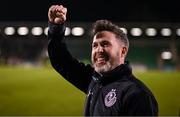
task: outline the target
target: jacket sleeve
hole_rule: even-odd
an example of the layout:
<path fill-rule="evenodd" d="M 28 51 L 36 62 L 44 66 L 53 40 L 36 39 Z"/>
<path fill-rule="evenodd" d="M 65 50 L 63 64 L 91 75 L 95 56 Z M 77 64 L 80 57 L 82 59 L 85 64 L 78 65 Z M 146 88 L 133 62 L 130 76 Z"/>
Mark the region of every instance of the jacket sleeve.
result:
<path fill-rule="evenodd" d="M 48 48 L 48 52 L 50 60 L 51 63 L 54 69 L 59 73 L 68 81 L 78 88 L 82 91 L 86 93 L 87 93 L 89 82 L 90 84 L 93 68 L 89 65 L 85 65 L 85 64 L 80 62 L 74 58 L 72 56 L 68 50 L 64 40 L 65 26 L 64 24 L 59 25 L 50 23 L 48 23 L 49 28 L 48 33 L 48 41 L 49 39 Z"/>

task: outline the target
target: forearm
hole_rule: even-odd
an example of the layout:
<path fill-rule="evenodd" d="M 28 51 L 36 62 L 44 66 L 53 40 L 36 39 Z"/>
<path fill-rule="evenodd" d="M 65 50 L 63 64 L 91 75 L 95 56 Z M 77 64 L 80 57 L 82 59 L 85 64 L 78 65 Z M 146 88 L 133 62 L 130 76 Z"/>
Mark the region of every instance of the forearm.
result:
<path fill-rule="evenodd" d="M 48 38 L 49 42 L 48 47 L 48 52 L 50 60 L 52 65 L 56 70 L 62 74 L 63 74 L 62 70 L 61 69 L 66 67 L 63 67 L 69 65 L 65 63 L 68 61 L 69 62 L 67 59 L 72 59 L 71 55 L 70 54 L 67 50 L 66 44 L 62 41 L 64 41 L 64 36 L 65 28 L 64 24 L 58 24 L 60 25 L 49 23 Z"/>

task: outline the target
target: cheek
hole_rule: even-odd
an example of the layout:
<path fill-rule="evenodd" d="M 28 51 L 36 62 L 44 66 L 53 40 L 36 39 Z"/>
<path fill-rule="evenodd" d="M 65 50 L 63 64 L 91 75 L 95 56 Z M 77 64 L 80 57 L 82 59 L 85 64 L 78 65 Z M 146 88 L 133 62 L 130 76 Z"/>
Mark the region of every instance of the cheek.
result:
<path fill-rule="evenodd" d="M 110 52 L 112 57 L 117 58 L 119 57 L 121 53 L 121 49 L 119 48 L 115 48 L 110 51 L 112 52 Z"/>
<path fill-rule="evenodd" d="M 93 56 L 95 52 L 94 53 L 94 49 L 93 51 L 92 49 L 91 56 Z"/>
<path fill-rule="evenodd" d="M 95 55 L 95 51 L 92 50 L 91 55 L 91 59 L 93 60 Z"/>

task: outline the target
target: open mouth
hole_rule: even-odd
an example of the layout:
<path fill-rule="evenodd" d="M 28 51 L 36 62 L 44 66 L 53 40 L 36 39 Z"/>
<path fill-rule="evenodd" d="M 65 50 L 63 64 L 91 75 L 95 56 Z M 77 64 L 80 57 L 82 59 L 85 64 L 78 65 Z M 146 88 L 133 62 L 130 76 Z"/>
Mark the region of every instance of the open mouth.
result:
<path fill-rule="evenodd" d="M 95 57 L 95 63 L 98 65 L 102 65 L 106 64 L 106 63 L 108 60 L 108 55 L 106 54 L 97 54 Z"/>
<path fill-rule="evenodd" d="M 97 58 L 96 61 L 97 64 L 105 64 L 106 62 L 105 58 Z"/>

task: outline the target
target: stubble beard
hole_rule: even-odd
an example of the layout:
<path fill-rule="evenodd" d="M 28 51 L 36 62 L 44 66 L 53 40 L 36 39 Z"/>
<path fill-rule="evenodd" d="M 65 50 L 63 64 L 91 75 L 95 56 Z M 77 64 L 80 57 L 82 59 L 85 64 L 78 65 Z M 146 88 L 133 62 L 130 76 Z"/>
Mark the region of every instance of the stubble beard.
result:
<path fill-rule="evenodd" d="M 108 60 L 106 63 L 106 64 L 99 66 L 95 65 L 97 64 L 95 62 L 94 65 L 93 65 L 96 72 L 100 73 L 104 73 L 109 71 L 113 69 L 111 64 Z"/>
<path fill-rule="evenodd" d="M 112 70 L 118 66 L 119 66 L 119 61 L 117 60 L 112 61 L 109 57 L 108 58 L 105 63 L 104 65 L 99 65 L 93 60 L 92 59 L 93 66 L 96 72 L 101 73 L 102 74 Z"/>

